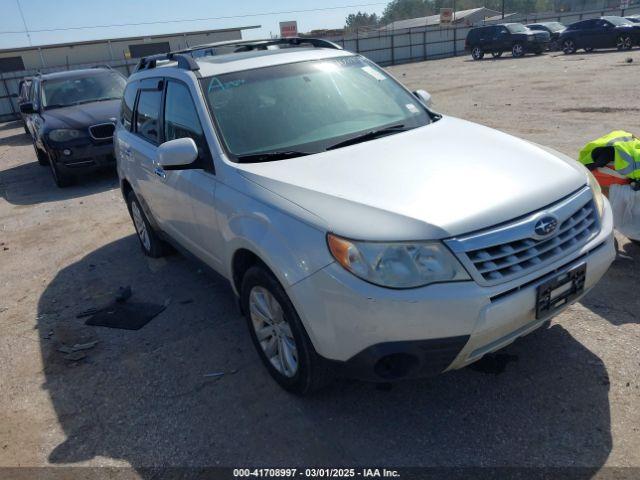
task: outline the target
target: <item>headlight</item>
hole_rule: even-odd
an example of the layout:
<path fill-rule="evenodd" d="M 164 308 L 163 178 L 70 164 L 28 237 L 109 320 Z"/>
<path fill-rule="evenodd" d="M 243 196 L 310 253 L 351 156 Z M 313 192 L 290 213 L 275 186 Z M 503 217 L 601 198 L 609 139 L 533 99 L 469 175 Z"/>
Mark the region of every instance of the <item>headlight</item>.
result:
<path fill-rule="evenodd" d="M 380 286 L 391 288 L 413 288 L 439 282 L 447 282 L 471 279 L 463 267 L 448 249 L 441 242 L 411 242 L 403 243 L 365 242 L 348 240 L 328 233 L 328 246 L 334 258 L 346 269 L 361 279 Z"/>
<path fill-rule="evenodd" d="M 597 208 L 600 217 L 601 219 L 604 211 L 604 200 L 600 185 L 597 180 L 591 172 L 587 168 L 588 182 L 593 194 L 595 204 Z"/>
<path fill-rule="evenodd" d="M 49 139 L 55 142 L 65 142 L 73 140 L 84 136 L 83 132 L 79 130 L 69 129 L 56 129 L 48 132 Z"/>

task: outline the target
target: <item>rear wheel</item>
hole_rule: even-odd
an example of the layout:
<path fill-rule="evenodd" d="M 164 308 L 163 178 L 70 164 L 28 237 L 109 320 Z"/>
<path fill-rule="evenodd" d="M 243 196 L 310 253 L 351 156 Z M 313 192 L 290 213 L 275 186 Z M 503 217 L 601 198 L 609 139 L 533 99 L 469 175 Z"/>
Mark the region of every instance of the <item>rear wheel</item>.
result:
<path fill-rule="evenodd" d="M 250 268 L 244 276 L 241 289 L 241 303 L 247 319 L 251 337 L 261 359 L 270 374 L 285 390 L 301 395 L 310 393 L 327 384 L 332 379 L 331 370 L 326 361 L 317 354 L 296 311 L 284 290 L 272 273 L 262 266 L 257 265 Z"/>
<path fill-rule="evenodd" d="M 565 55 L 566 54 L 573 54 L 575 53 L 577 49 L 574 40 L 571 39 L 567 39 L 562 42 L 562 49 Z"/>
<path fill-rule="evenodd" d="M 616 42 L 616 46 L 618 50 L 631 50 L 633 46 L 632 38 L 630 36 L 626 35 L 622 35 L 618 37 Z"/>
<path fill-rule="evenodd" d="M 471 54 L 472 54 L 472 58 L 477 61 L 477 60 L 481 60 L 484 56 L 484 52 L 482 49 L 482 48 L 476 46 L 476 47 L 473 48 Z"/>
<path fill-rule="evenodd" d="M 144 254 L 152 258 L 158 258 L 166 255 L 170 249 L 168 245 L 163 241 L 159 237 L 149 222 L 144 212 L 142 207 L 133 191 L 130 191 L 127 197 L 127 205 L 142 249 Z"/>
<path fill-rule="evenodd" d="M 542 48 L 538 48 L 534 51 L 535 55 L 541 55 L 543 53 L 543 49 Z"/>
<path fill-rule="evenodd" d="M 519 58 L 524 56 L 525 52 L 524 46 L 519 43 L 517 43 L 513 45 L 512 50 L 512 56 L 515 58 Z"/>
<path fill-rule="evenodd" d="M 503 55 L 503 51 L 494 51 L 496 52 L 491 52 L 491 54 L 493 57 L 494 58 L 499 58 Z"/>

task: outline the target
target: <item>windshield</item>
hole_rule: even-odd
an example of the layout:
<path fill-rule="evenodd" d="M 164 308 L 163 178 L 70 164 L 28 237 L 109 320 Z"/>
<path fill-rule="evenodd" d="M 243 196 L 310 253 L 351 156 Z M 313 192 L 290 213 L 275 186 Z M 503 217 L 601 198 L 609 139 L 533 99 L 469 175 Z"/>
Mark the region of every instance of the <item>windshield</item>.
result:
<path fill-rule="evenodd" d="M 278 152 L 287 152 L 281 158 L 296 157 L 292 153 L 310 154 L 324 151 L 354 137 L 362 135 L 363 141 L 375 138 L 372 132 L 384 129 L 384 134 L 391 134 L 429 124 L 432 117 L 423 105 L 382 70 L 362 57 L 351 56 L 337 59 L 303 62 L 237 72 L 203 79 L 202 86 L 218 129 L 229 153 L 241 162 L 241 156 Z"/>
<path fill-rule="evenodd" d="M 556 32 L 565 29 L 565 26 L 562 24 L 558 22 L 552 22 L 545 24 L 552 32 Z"/>
<path fill-rule="evenodd" d="M 611 23 L 616 26 L 633 25 L 633 22 L 630 21 L 625 18 L 612 16 L 614 17 L 603 17 L 603 18 Z"/>
<path fill-rule="evenodd" d="M 42 81 L 42 105 L 45 109 L 57 108 L 103 100 L 120 99 L 123 93 L 126 81 L 122 76 L 115 72 L 106 72 L 81 77 L 49 80 Z"/>
<path fill-rule="evenodd" d="M 528 28 L 521 24 L 508 24 L 506 26 L 511 33 L 526 33 L 530 30 Z"/>

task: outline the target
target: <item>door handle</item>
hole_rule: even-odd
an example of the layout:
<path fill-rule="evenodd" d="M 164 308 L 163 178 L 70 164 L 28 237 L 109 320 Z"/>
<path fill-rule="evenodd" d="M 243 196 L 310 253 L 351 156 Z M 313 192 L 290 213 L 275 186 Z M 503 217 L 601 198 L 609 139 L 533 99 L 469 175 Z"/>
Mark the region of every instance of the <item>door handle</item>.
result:
<path fill-rule="evenodd" d="M 166 172 L 159 166 L 158 166 L 154 169 L 154 173 L 161 178 L 164 179 L 166 178 Z"/>

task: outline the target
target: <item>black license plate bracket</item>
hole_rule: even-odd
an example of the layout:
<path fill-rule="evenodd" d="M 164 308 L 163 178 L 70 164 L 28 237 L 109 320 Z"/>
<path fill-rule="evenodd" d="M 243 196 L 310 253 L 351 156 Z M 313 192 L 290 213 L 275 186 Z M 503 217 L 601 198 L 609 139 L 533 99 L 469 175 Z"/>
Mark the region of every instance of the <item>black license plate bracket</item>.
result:
<path fill-rule="evenodd" d="M 584 290 L 586 275 L 586 264 L 582 264 L 566 272 L 560 274 L 538 286 L 536 298 L 536 318 L 539 319 L 548 317 L 581 295 Z"/>

